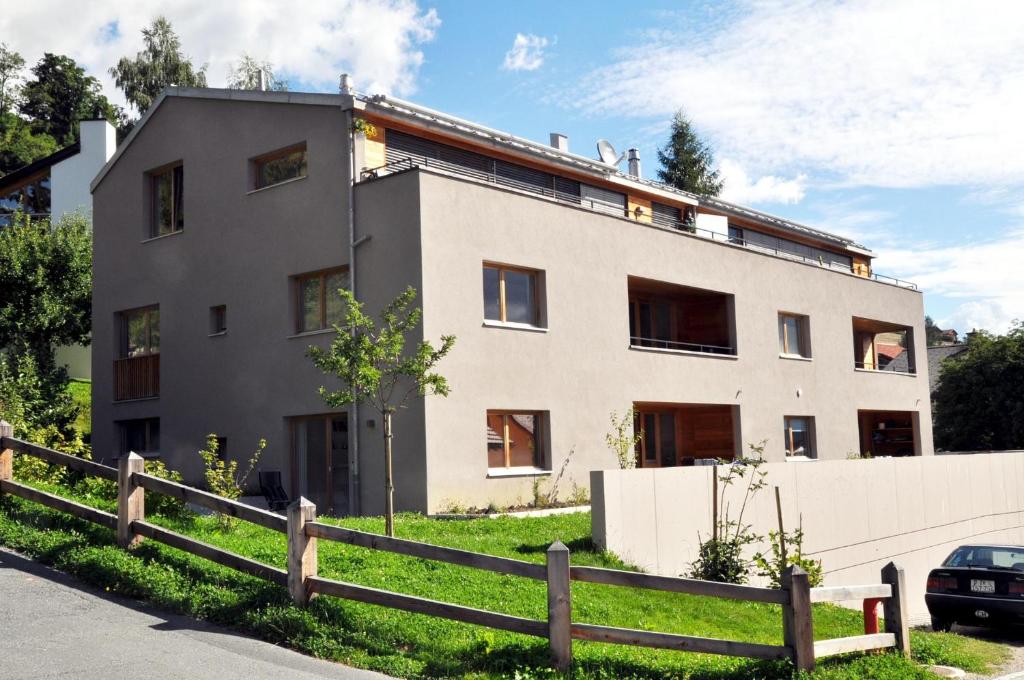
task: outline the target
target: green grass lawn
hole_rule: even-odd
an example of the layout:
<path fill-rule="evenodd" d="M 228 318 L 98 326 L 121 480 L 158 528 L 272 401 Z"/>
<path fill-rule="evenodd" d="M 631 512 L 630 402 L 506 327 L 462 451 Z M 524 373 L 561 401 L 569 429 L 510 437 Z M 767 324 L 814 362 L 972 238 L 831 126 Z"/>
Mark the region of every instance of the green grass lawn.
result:
<path fill-rule="evenodd" d="M 129 554 L 113 545 L 113 532 L 15 498 L 0 498 L 0 542 L 102 588 L 245 631 L 310 654 L 402 677 L 553 677 L 546 668 L 547 640 L 320 596 L 305 610 L 292 606 L 284 589 L 148 540 Z M 536 619 L 546 618 L 546 590 L 543 582 L 320 541 L 319 568 L 321 576 Z M 781 645 L 781 612 L 777 606 L 573 582 L 572 603 L 574 621 Z M 591 544 L 589 513 L 542 518 L 445 521 L 404 514 L 397 519 L 397 534 L 406 538 L 542 563 L 549 543 L 559 538 L 572 550 L 572 563 L 625 569 L 615 557 L 595 550 Z M 683 678 L 717 680 L 793 677 L 789 662 L 765 662 L 575 641 L 576 678 Z M 166 527 L 282 568 L 285 564 L 285 536 L 244 522 L 225 534 L 213 518 L 186 515 L 151 518 Z M 913 632 L 914 657 L 929 663 L 948 663 L 979 672 L 1005 657 L 1004 647 L 955 635 Z M 859 678 L 897 679 L 933 677 L 915 664 L 890 653 L 824 661 L 810 678 L 833 680 Z M 818 639 L 860 634 L 860 613 L 822 604 L 814 610 L 815 635 Z M 338 522 L 347 527 L 382 533 L 381 518 L 354 518 Z M 112 500 L 93 497 L 89 504 L 112 509 Z"/>
<path fill-rule="evenodd" d="M 68 386 L 68 390 L 79 409 L 79 412 L 74 424 L 77 430 L 81 433 L 84 440 L 88 442 L 91 436 L 91 381 L 85 380 L 72 380 Z"/>

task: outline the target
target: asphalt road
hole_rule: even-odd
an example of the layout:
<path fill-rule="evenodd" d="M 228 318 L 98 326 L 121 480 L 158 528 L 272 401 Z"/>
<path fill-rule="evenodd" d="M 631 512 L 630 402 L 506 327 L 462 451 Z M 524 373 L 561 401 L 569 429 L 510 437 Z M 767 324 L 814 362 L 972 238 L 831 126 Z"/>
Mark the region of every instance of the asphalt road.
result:
<path fill-rule="evenodd" d="M 154 678 L 165 680 L 256 680 L 281 678 L 291 680 L 386 680 L 386 676 L 315 659 L 186 617 L 163 613 L 139 603 L 87 588 L 73 578 L 0 548 L 0 680 L 66 679 L 83 680 L 136 680 Z"/>

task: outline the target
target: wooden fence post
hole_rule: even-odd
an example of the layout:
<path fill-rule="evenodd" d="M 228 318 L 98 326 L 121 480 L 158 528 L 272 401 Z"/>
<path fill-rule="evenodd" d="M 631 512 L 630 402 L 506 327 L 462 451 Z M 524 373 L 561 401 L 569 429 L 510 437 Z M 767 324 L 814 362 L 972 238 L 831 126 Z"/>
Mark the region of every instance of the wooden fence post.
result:
<path fill-rule="evenodd" d="M 317 538 L 306 535 L 305 524 L 316 520 L 316 505 L 304 497 L 300 497 L 287 507 L 287 537 L 288 541 L 287 562 L 287 580 L 289 592 L 294 602 L 304 607 L 316 595 L 309 592 L 306 582 L 307 578 L 318 574 Z"/>
<path fill-rule="evenodd" d="M 132 522 L 137 520 L 141 521 L 145 519 L 144 500 L 144 489 L 135 482 L 132 476 L 136 472 L 145 473 L 145 462 L 143 458 L 134 452 L 130 452 L 118 459 L 118 511 L 117 534 L 118 544 L 124 548 L 130 548 L 140 543 L 144 538 L 132 530 Z"/>
<path fill-rule="evenodd" d="M 13 481 L 13 450 L 4 447 L 0 444 L 0 480 L 4 480 Z M 13 437 L 13 426 L 5 421 L 0 420 L 0 438 L 5 437 Z"/>
<path fill-rule="evenodd" d="M 556 540 L 547 551 L 548 632 L 551 660 L 552 665 L 559 671 L 567 671 L 572 665 L 570 568 L 570 550 L 562 543 Z"/>
<path fill-rule="evenodd" d="M 894 633 L 896 649 L 906 657 L 910 658 L 910 642 L 906 596 L 905 573 L 903 569 L 891 561 L 881 569 L 881 581 L 890 585 L 892 589 L 892 596 L 883 600 L 883 612 L 886 632 Z"/>
<path fill-rule="evenodd" d="M 813 671 L 815 666 L 812 611 L 810 597 L 810 587 L 807 572 L 797 565 L 792 565 L 783 570 L 781 578 L 782 589 L 789 593 L 789 603 L 783 606 L 783 629 L 785 645 L 790 649 L 793 662 L 798 670 Z"/>

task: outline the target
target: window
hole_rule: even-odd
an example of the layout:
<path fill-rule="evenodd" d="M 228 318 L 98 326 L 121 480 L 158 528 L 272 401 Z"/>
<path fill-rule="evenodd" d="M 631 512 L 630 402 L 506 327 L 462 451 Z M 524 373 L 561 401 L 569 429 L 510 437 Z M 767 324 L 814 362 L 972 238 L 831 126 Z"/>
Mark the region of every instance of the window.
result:
<path fill-rule="evenodd" d="M 227 329 L 226 324 L 226 305 L 218 305 L 210 307 L 210 334 L 215 335 L 225 333 Z"/>
<path fill-rule="evenodd" d="M 125 455 L 132 451 L 138 454 L 155 454 L 159 452 L 160 418 L 147 418 L 122 421 L 118 423 L 120 431 L 120 454 Z"/>
<path fill-rule="evenodd" d="M 545 462 L 541 435 L 541 414 L 537 412 L 520 412 L 488 411 L 486 419 L 487 427 L 487 441 L 488 467 L 493 469 L 530 467 L 535 468 L 542 468 Z"/>
<path fill-rule="evenodd" d="M 813 417 L 803 417 L 785 416 L 784 421 L 784 437 L 786 456 L 814 457 L 813 434 Z"/>
<path fill-rule="evenodd" d="M 540 311 L 538 301 L 538 286 L 539 272 L 532 270 L 484 264 L 483 271 L 484 315 L 486 320 L 535 326 L 540 326 Z"/>
<path fill-rule="evenodd" d="M 307 176 L 307 154 L 305 142 L 297 145 L 263 155 L 253 159 L 254 188 L 259 189 L 275 185 L 290 180 Z"/>
<path fill-rule="evenodd" d="M 310 332 L 330 328 L 332 324 L 342 321 L 343 309 L 342 301 L 337 291 L 342 288 L 348 288 L 348 268 L 331 270 L 303 275 L 296 277 L 297 302 L 296 329 L 298 333 Z"/>
<path fill-rule="evenodd" d="M 160 338 L 159 323 L 159 306 L 154 306 L 127 311 L 120 313 L 121 329 L 120 358 L 129 358 L 159 353 Z"/>
<path fill-rule="evenodd" d="M 810 358 L 808 331 L 808 316 L 780 313 L 778 317 L 779 329 L 779 348 L 780 354 Z"/>
<path fill-rule="evenodd" d="M 184 222 L 183 203 L 183 166 L 179 164 L 171 168 L 150 174 L 152 213 L 149 237 L 152 238 L 182 231 Z"/>

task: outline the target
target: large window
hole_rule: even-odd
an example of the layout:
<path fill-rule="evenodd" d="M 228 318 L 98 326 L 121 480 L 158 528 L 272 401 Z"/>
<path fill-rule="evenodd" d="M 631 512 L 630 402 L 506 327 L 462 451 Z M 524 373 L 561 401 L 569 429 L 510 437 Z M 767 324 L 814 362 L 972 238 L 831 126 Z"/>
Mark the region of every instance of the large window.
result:
<path fill-rule="evenodd" d="M 779 348 L 780 354 L 807 358 L 811 357 L 810 352 L 808 333 L 808 317 L 794 314 L 780 313 L 778 317 L 779 331 Z"/>
<path fill-rule="evenodd" d="M 160 341 L 159 318 L 159 306 L 154 306 L 127 311 L 120 313 L 121 327 L 120 357 L 127 358 L 159 353 Z"/>
<path fill-rule="evenodd" d="M 51 199 L 49 170 L 40 174 L 36 174 L 0 192 L 0 227 L 8 226 L 13 223 L 13 217 L 16 212 L 22 212 L 37 218 L 49 216 Z"/>
<path fill-rule="evenodd" d="M 343 306 L 338 290 L 349 286 L 347 267 L 308 274 L 295 277 L 295 286 L 297 293 L 296 332 L 301 333 L 326 329 L 342 320 Z"/>
<path fill-rule="evenodd" d="M 118 422 L 120 433 L 120 454 L 125 455 L 131 452 L 139 454 L 154 454 L 159 453 L 160 443 L 160 418 L 146 418 L 142 419 L 127 420 Z"/>
<path fill-rule="evenodd" d="M 303 143 L 263 155 L 253 159 L 254 188 L 259 189 L 302 177 L 307 176 L 307 155 L 306 144 Z"/>
<path fill-rule="evenodd" d="M 184 223 L 183 200 L 183 166 L 179 164 L 173 167 L 150 174 L 152 213 L 149 236 L 154 237 L 163 236 L 183 230 Z"/>
<path fill-rule="evenodd" d="M 510 468 L 543 468 L 545 461 L 541 433 L 543 414 L 536 412 L 487 411 L 487 441 L 488 467 L 493 469 Z"/>
<path fill-rule="evenodd" d="M 539 271 L 496 265 L 484 264 L 483 271 L 484 315 L 486 320 L 535 326 L 540 326 L 540 312 L 538 288 Z"/>
<path fill-rule="evenodd" d="M 784 421 L 784 436 L 785 452 L 787 457 L 805 457 L 810 458 L 814 457 L 813 428 L 813 418 L 800 416 L 785 416 Z"/>
<path fill-rule="evenodd" d="M 628 279 L 630 346 L 636 348 L 650 348 L 712 354 L 735 355 L 733 302 L 732 295 L 632 277 Z"/>

